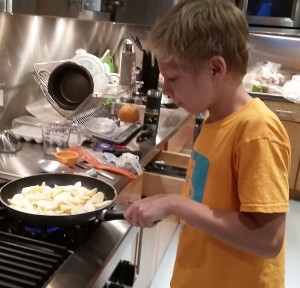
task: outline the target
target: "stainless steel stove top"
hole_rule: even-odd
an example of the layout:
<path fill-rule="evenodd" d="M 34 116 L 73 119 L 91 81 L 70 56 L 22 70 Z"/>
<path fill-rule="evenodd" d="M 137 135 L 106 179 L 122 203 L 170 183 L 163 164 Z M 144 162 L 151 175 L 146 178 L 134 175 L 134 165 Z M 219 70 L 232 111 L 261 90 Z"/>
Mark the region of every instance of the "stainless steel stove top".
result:
<path fill-rule="evenodd" d="M 56 227 L 38 227 L 28 226 L 9 215 L 3 207 L 0 207 L 0 287 L 14 287 L 25 288 L 32 287 L 37 288 L 46 287 L 50 288 L 73 287 L 104 287 L 115 268 L 121 259 L 122 254 L 128 245 L 134 242 L 139 229 L 130 226 L 127 222 L 119 220 L 99 223 L 95 222 L 73 227 L 64 228 Z"/>

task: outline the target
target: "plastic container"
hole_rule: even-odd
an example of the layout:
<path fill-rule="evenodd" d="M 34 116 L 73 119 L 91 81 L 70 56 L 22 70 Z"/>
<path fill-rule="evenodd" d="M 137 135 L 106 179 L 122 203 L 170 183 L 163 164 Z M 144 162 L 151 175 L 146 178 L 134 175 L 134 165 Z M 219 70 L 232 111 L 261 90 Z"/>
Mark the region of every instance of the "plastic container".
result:
<path fill-rule="evenodd" d="M 92 54 L 86 52 L 86 50 L 82 49 L 77 49 L 75 52 L 76 55 L 72 58 L 72 62 L 73 61 L 80 64 L 86 68 L 90 73 L 93 77 L 94 76 L 99 73 L 101 73 L 105 74 L 106 72 L 105 66 L 104 65 L 98 57 Z"/>

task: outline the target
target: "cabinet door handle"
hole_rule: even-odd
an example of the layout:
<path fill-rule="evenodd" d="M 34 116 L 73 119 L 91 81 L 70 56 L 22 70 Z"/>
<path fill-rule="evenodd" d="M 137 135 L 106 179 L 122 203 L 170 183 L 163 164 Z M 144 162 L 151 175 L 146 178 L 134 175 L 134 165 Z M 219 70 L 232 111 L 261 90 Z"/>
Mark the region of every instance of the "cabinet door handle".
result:
<path fill-rule="evenodd" d="M 138 275 L 140 274 L 141 260 L 142 247 L 142 243 L 143 229 L 140 229 L 140 231 L 137 237 L 137 241 L 135 255 L 135 260 L 136 270 Z"/>
<path fill-rule="evenodd" d="M 284 110 L 276 109 L 275 112 L 278 113 L 287 114 L 291 115 L 296 113 L 296 112 L 288 110 Z"/>

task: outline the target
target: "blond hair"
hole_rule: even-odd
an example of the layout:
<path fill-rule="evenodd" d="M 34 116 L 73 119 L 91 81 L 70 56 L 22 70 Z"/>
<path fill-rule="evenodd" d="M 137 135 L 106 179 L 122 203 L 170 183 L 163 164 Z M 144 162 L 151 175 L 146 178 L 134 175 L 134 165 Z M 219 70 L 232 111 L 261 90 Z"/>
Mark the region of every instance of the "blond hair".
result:
<path fill-rule="evenodd" d="M 153 52 L 158 58 L 166 62 L 175 61 L 177 64 L 189 67 L 195 71 L 200 71 L 206 61 L 210 59 L 213 55 L 218 55 L 223 57 L 229 70 L 235 71 L 244 75 L 246 72 L 249 53 L 248 43 L 249 39 L 249 32 L 247 23 L 245 18 L 241 11 L 228 0 L 182 0 L 175 6 L 163 17 L 158 21 L 150 31 L 147 43 L 147 48 Z"/>

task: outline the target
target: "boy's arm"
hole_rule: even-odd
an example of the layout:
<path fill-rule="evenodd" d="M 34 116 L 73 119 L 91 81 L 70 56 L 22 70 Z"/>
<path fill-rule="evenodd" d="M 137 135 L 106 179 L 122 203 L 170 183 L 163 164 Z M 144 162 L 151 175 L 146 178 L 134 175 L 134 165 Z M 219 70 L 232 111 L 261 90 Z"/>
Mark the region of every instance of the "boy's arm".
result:
<path fill-rule="evenodd" d="M 159 195 L 139 200 L 132 204 L 124 214 L 125 218 L 133 225 L 144 227 L 151 227 L 158 221 L 170 215 L 176 215 L 184 220 L 191 225 L 200 229 L 217 239 L 246 252 L 269 258 L 275 257 L 279 252 L 283 243 L 285 227 L 285 213 L 257 213 L 233 212 L 214 210 L 202 204 L 178 195 L 172 195 Z"/>
<path fill-rule="evenodd" d="M 258 213 L 232 212 L 213 210 L 202 204 L 186 199 L 181 199 L 174 207 L 177 211 L 178 216 L 184 219 L 188 223 L 195 227 L 199 228 L 217 239 L 246 252 L 270 258 L 275 257 L 281 249 L 284 237 L 285 225 L 285 213 Z"/>

